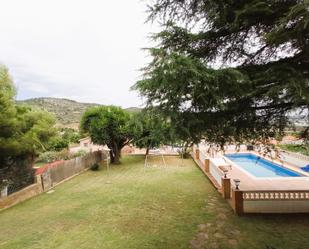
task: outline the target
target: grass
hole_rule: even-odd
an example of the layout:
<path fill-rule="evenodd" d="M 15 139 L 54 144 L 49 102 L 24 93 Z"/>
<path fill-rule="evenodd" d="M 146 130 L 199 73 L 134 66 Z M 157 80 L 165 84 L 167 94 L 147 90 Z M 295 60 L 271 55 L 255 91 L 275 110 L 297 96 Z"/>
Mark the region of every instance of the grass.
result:
<path fill-rule="evenodd" d="M 285 145 L 280 145 L 280 147 L 281 149 L 293 152 L 300 153 L 304 155 L 305 155 L 309 156 L 309 150 L 308 145 L 301 145 L 287 144 L 283 144 Z"/>
<path fill-rule="evenodd" d="M 47 164 L 46 162 L 36 162 L 34 165 L 35 168 L 39 168 Z"/>
<path fill-rule="evenodd" d="M 251 248 L 262 249 L 267 248 L 286 249 L 309 248 L 309 217 L 304 215 L 263 215 L 238 217 L 234 215 L 229 206 L 214 189 L 190 159 L 184 160 L 184 166 L 180 166 L 181 160 L 172 156 L 167 158 L 168 168 L 164 169 L 157 167 L 143 170 L 143 157 L 124 157 L 122 165 L 113 166 L 108 176 L 106 170 L 89 171 L 75 178 L 56 187 L 53 193 L 45 193 L 41 195 L 0 213 L 1 232 L 0 237 L 0 249 L 22 248 L 37 249 L 45 248 L 70 249 L 98 249 L 148 249 L 215 248 Z"/>

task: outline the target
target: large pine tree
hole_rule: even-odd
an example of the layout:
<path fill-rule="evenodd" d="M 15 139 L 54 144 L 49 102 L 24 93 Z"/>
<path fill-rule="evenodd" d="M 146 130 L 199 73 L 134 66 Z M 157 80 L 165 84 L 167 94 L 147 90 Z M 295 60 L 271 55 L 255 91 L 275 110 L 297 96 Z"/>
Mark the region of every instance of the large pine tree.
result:
<path fill-rule="evenodd" d="M 48 113 L 38 110 L 33 110 L 29 107 L 25 106 L 19 106 L 15 104 L 15 97 L 16 91 L 12 80 L 7 69 L 0 65 L 0 189 L 9 183 L 9 192 L 14 191 L 28 185 L 33 182 L 34 176 L 32 167 L 35 159 L 39 152 L 44 151 L 50 140 L 55 134 L 55 129 L 53 128 L 55 121 L 53 117 Z"/>
<path fill-rule="evenodd" d="M 144 77 L 133 87 L 146 97 L 149 106 L 155 106 L 169 115 L 177 114 L 193 116 L 203 122 L 198 132 L 202 132 L 209 141 L 223 144 L 228 141 L 244 141 L 267 138 L 283 130 L 288 122 L 287 115 L 292 112 L 296 112 L 308 121 L 309 91 L 309 0 L 302 1 L 290 0 L 285 1 L 255 0 L 155 0 L 150 2 L 150 20 L 160 20 L 163 25 L 163 31 L 154 36 L 158 46 L 149 50 L 154 59 L 144 70 Z"/>

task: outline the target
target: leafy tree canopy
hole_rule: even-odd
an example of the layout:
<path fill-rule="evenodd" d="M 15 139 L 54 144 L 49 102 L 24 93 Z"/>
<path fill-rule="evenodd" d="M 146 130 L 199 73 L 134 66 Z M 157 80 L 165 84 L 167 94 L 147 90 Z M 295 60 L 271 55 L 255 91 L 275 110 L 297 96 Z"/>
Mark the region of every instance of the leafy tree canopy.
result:
<path fill-rule="evenodd" d="M 71 144 L 78 143 L 81 136 L 78 131 L 75 130 L 71 128 L 62 128 L 58 130 L 57 134 L 50 142 L 48 149 L 52 151 L 60 151 L 64 149 L 68 149 L 70 145 Z"/>
<path fill-rule="evenodd" d="M 135 114 L 131 120 L 131 125 L 130 125 L 134 135 L 133 144 L 139 148 L 146 148 L 146 156 L 149 152 L 149 149 L 157 147 L 165 143 L 169 143 L 171 141 L 170 136 L 170 128 L 169 124 L 166 119 L 159 114 L 154 112 L 148 111 L 148 112 L 144 111 Z"/>
<path fill-rule="evenodd" d="M 309 2 L 292 0 L 286 1 L 272 1 L 254 0 L 238 1 L 222 0 L 214 1 L 192 0 L 183 1 L 173 0 L 155 0 L 150 2 L 150 20 L 160 20 L 163 24 L 164 30 L 153 37 L 158 43 L 156 48 L 149 49 L 154 60 L 144 69 L 144 78 L 135 84 L 134 88 L 147 98 L 147 106 L 154 106 L 170 116 L 175 115 L 184 119 L 189 119 L 193 117 L 202 122 L 196 130 L 196 135 L 201 134 L 210 141 L 222 144 L 229 141 L 245 141 L 266 138 L 282 131 L 288 122 L 287 114 L 293 111 L 303 112 L 308 118 L 309 90 Z"/>
<path fill-rule="evenodd" d="M 32 164 L 38 153 L 45 150 L 50 140 L 55 134 L 55 130 L 53 127 L 55 120 L 51 114 L 40 110 L 33 110 L 29 107 L 25 106 L 16 106 L 14 98 L 16 91 L 7 69 L 1 65 L 0 70 L 0 185 L 3 179 L 14 181 L 20 177 L 24 177 L 29 174 L 29 178 L 32 178 Z"/>
<path fill-rule="evenodd" d="M 120 162 L 121 150 L 124 146 L 130 143 L 133 137 L 133 133 L 130 129 L 130 114 L 119 107 L 113 106 L 102 106 L 98 107 L 92 107 L 86 110 L 86 111 L 83 115 L 81 122 L 81 130 L 88 133 L 94 143 L 102 145 L 107 145 L 110 150 L 111 161 L 116 164 Z"/>

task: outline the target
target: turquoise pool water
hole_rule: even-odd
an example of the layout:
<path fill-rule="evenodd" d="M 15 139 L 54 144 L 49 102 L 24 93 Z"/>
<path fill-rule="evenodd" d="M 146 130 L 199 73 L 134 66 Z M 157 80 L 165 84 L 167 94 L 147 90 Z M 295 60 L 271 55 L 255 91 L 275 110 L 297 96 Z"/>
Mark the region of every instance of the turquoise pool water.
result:
<path fill-rule="evenodd" d="M 297 177 L 302 176 L 302 175 L 289 169 L 283 167 L 277 164 L 272 162 L 265 159 L 249 153 L 243 153 L 239 154 L 227 154 L 224 156 L 230 159 L 230 160 L 248 172 L 256 177 Z"/>

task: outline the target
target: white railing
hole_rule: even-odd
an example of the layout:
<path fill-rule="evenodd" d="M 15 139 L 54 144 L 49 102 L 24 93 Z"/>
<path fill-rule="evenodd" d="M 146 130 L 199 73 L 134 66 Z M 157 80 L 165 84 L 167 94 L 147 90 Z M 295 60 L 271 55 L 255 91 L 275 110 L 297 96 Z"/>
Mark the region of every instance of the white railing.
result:
<path fill-rule="evenodd" d="M 302 160 L 307 161 L 309 162 L 309 156 L 308 156 L 301 154 L 296 153 L 288 151 L 284 151 L 286 150 L 282 151 L 286 154 L 287 154 L 292 158 L 294 158 Z M 284 154 L 283 157 L 285 156 Z"/>
<path fill-rule="evenodd" d="M 244 191 L 242 194 L 243 199 L 242 201 L 243 211 L 241 212 L 248 213 L 309 213 L 309 190 L 297 190 L 293 191 L 285 190 L 280 191 L 270 190 L 264 191 Z"/>
<path fill-rule="evenodd" d="M 211 175 L 212 175 L 219 185 L 220 187 L 221 185 L 221 179 L 223 175 L 223 172 L 213 163 L 211 159 L 210 158 L 209 170 Z"/>
<path fill-rule="evenodd" d="M 201 151 L 199 151 L 199 158 L 203 165 L 204 165 L 205 159 L 207 159 L 207 157 L 205 153 Z"/>
<path fill-rule="evenodd" d="M 271 190 L 267 191 L 244 191 L 243 194 L 243 199 L 247 201 L 262 200 L 309 200 L 309 191 L 302 190 L 294 191 L 286 191 L 288 190 L 280 191 L 274 191 Z"/>

